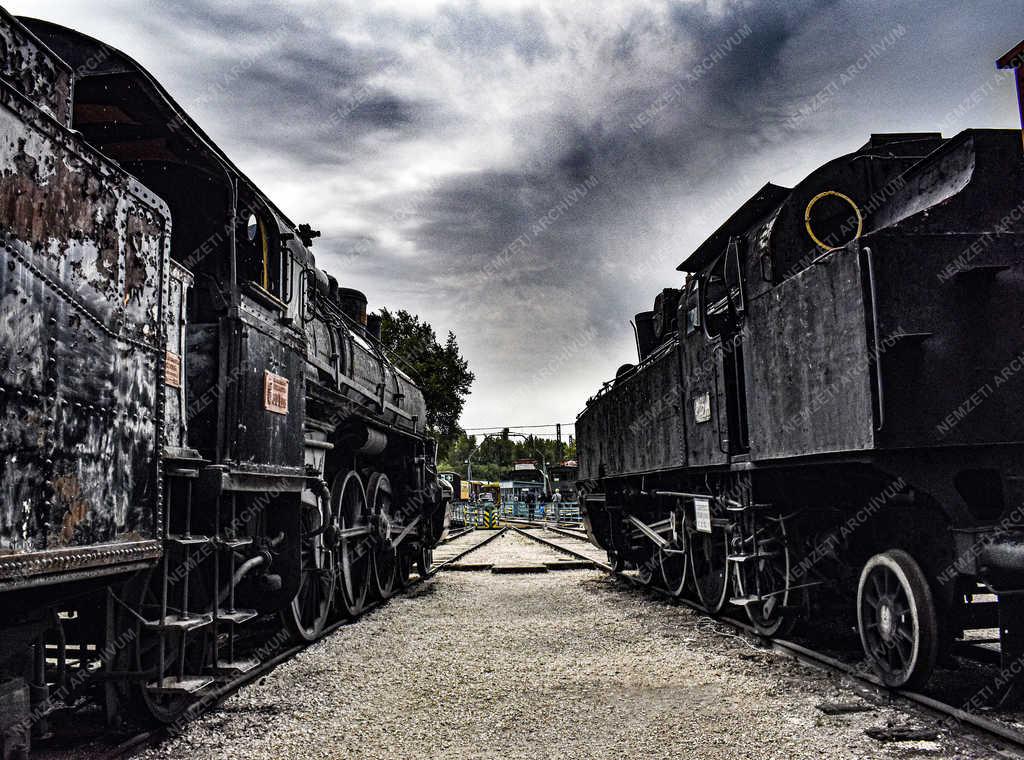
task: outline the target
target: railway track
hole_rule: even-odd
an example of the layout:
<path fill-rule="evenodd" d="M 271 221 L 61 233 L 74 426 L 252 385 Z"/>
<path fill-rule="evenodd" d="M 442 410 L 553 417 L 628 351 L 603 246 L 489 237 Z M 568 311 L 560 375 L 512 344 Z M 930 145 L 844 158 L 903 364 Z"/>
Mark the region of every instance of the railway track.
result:
<path fill-rule="evenodd" d="M 290 646 L 230 683 L 206 696 L 171 726 L 161 726 L 141 732 L 102 755 L 103 760 L 111 760 L 126 757 L 137 751 L 160 743 L 171 735 L 177 725 L 184 725 L 221 704 L 240 689 L 264 676 L 308 647 L 328 637 L 345 626 L 358 623 L 361 617 L 384 604 L 387 600 L 375 600 L 367 606 L 360 617 L 353 620 L 340 620 L 326 627 L 323 632 L 316 640 Z M 402 591 L 408 592 L 464 556 L 484 546 L 506 532 L 506 527 L 492 532 L 465 548 L 459 547 L 455 554 L 446 556 L 432 566 L 426 577 L 416 577 Z M 446 537 L 437 547 L 443 547 L 476 532 L 476 528 L 466 528 Z"/>
<path fill-rule="evenodd" d="M 748 623 L 723 615 L 713 618 L 763 642 L 771 650 L 814 667 L 851 678 L 858 683 L 894 700 L 901 700 L 945 721 L 951 720 L 962 726 L 968 726 L 985 735 L 1007 743 L 1017 750 L 1024 750 L 1024 733 L 1008 725 L 963 709 L 930 696 L 907 690 L 889 688 L 870 672 L 798 643 L 780 638 L 766 638 L 760 635 Z M 611 565 L 566 544 L 513 526 L 514 531 L 548 547 L 576 558 L 591 561 L 599 568 L 634 585 L 649 589 L 674 602 L 678 602 L 702 614 L 707 614 L 702 607 L 688 599 L 674 597 L 666 590 L 654 585 L 644 585 L 636 578 L 614 569 Z M 544 528 L 556 535 L 573 540 L 586 542 L 588 546 L 593 547 L 585 536 L 563 529 Z"/>

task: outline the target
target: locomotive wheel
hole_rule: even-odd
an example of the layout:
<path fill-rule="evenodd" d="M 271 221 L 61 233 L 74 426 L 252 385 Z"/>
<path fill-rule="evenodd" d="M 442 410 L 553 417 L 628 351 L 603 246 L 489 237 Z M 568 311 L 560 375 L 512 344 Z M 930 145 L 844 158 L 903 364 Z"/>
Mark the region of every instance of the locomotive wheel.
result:
<path fill-rule="evenodd" d="M 329 526 L 324 526 L 324 521 L 331 519 L 330 513 L 325 514 L 319 505 L 302 501 L 301 529 L 303 533 L 300 551 L 301 573 L 299 589 L 288 610 L 284 612 L 285 622 L 291 632 L 303 641 L 314 641 L 322 632 L 332 610 L 336 585 L 336 569 L 335 550 L 325 539 L 325 532 L 330 536 Z"/>
<path fill-rule="evenodd" d="M 728 537 L 724 531 L 714 527 L 711 533 L 693 531 L 689 536 L 690 558 L 690 565 L 694 583 L 700 603 L 709 614 L 718 614 L 724 606 L 729 589 L 728 576 Z"/>
<path fill-rule="evenodd" d="M 607 555 L 608 563 L 614 573 L 621 573 L 625 568 L 624 562 L 619 555 L 611 551 L 606 551 Z"/>
<path fill-rule="evenodd" d="M 371 581 L 371 593 L 378 599 L 388 599 L 394 592 L 398 567 L 397 549 L 391 544 L 391 525 L 394 520 L 392 505 L 392 494 L 390 482 L 386 475 L 376 472 L 369 480 L 367 491 L 371 512 L 375 521 L 377 530 L 374 538 Z"/>
<path fill-rule="evenodd" d="M 357 617 L 365 607 L 369 589 L 371 566 L 371 545 L 365 493 L 360 476 L 355 471 L 335 477 L 335 486 L 332 490 L 333 514 L 340 531 L 338 556 L 340 587 L 340 593 L 336 593 L 335 598 L 344 614 L 352 618 Z M 346 532 L 361 529 L 366 532 L 345 536 Z"/>
<path fill-rule="evenodd" d="M 675 597 L 683 596 L 689 577 L 689 553 L 685 537 L 669 544 L 666 548 L 673 551 L 660 551 L 662 577 L 670 594 Z M 673 553 L 680 550 L 681 554 Z"/>
<path fill-rule="evenodd" d="M 412 568 L 415 563 L 413 555 L 408 552 L 400 549 L 398 555 L 398 559 L 396 571 L 396 585 L 400 588 L 404 589 L 409 585 Z"/>
<path fill-rule="evenodd" d="M 784 518 L 766 518 L 752 542 L 742 547 L 744 552 L 756 553 L 763 556 L 745 563 L 733 564 L 735 596 L 744 597 L 759 589 L 765 600 L 759 604 L 747 604 L 745 608 L 749 619 L 758 634 L 768 637 L 784 634 L 795 622 L 795 616 L 791 611 L 790 554 Z"/>
<path fill-rule="evenodd" d="M 418 571 L 421 579 L 425 579 L 429 574 L 433 565 L 433 549 L 423 546 L 416 558 Z"/>
<path fill-rule="evenodd" d="M 858 588 L 858 625 L 863 647 L 876 672 L 887 686 L 913 689 L 924 685 L 934 668 L 939 648 L 939 630 L 934 599 L 926 576 L 912 556 L 902 550 L 891 550 L 870 558 L 862 572 Z"/>

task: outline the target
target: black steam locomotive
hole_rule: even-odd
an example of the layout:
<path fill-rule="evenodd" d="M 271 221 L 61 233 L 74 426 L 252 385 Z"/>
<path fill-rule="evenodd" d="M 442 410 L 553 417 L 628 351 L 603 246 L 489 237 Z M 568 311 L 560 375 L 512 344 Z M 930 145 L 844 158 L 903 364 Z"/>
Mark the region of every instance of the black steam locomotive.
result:
<path fill-rule="evenodd" d="M 43 721 L 49 705 L 100 693 L 113 717 L 126 705 L 165 722 L 256 665 L 283 643 L 282 622 L 292 637 L 313 639 L 333 617 L 358 616 L 370 596 L 384 599 L 409 580 L 414 564 L 425 575 L 447 516 L 435 468 L 435 443 L 426 437 L 424 396 L 379 343 L 380 319 L 366 313 L 366 298 L 317 268 L 309 249 L 318 232 L 291 222 L 226 156 L 140 65 L 94 39 L 49 23 L 15 19 L 0 10 L 0 233 L 0 414 L 0 758 L 18 756 L 28 745 L 27 726 Z"/>
<path fill-rule="evenodd" d="M 777 636 L 799 619 L 842 619 L 858 629 L 864 650 L 887 685 L 920 687 L 966 630 L 1000 628 L 1002 662 L 1008 667 L 1024 654 L 1024 189 L 1024 165 L 1019 131 L 967 130 L 948 140 L 937 134 L 879 134 L 858 150 L 824 164 L 791 189 L 766 184 L 678 267 L 686 274 L 681 289 L 663 289 L 651 310 L 635 316 L 640 363 L 623 366 L 580 413 L 577 427 L 583 500 L 590 537 L 619 565 L 636 567 L 649 583 L 657 572 L 672 594 L 689 596 L 710 612 L 744 611 L 759 632 Z"/>

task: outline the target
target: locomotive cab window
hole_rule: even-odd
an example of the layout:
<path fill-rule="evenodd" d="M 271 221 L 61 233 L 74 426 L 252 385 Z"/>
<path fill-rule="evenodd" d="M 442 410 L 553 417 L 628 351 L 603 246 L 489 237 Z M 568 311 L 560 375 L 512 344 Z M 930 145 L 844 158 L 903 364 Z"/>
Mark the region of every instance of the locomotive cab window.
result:
<path fill-rule="evenodd" d="M 282 249 L 281 242 L 276 233 L 276 228 L 264 214 L 251 212 L 242 216 L 242 225 L 237 238 L 239 281 L 256 285 L 279 300 L 288 301 L 289 259 L 287 251 Z"/>
<path fill-rule="evenodd" d="M 719 336 L 726 327 L 730 316 L 729 292 L 730 288 L 726 278 L 726 257 L 723 256 L 707 271 L 700 276 L 701 300 L 703 320 L 708 337 L 715 338 Z"/>

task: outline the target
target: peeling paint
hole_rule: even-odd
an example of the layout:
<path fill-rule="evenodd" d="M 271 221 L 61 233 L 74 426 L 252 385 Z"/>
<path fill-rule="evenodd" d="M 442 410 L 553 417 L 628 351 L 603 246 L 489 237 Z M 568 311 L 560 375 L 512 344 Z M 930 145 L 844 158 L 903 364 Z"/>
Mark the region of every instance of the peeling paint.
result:
<path fill-rule="evenodd" d="M 157 536 L 159 440 L 159 400 L 162 389 L 162 292 L 160 282 L 169 220 L 139 196 L 136 183 L 12 93 L 10 84 L 0 78 L 0 307 L 0 497 L 0 550 L 20 557 L 52 551 L 81 549 Z"/>

